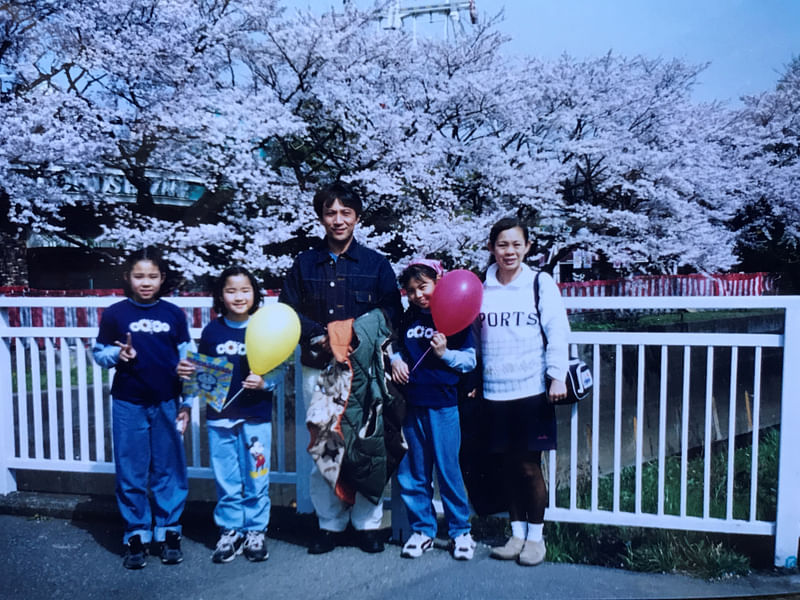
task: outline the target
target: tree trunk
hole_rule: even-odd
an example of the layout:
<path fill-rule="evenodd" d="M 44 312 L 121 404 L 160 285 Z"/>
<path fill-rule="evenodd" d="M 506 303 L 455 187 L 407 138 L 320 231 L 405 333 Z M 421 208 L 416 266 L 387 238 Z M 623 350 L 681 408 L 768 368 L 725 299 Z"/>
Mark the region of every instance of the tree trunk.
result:
<path fill-rule="evenodd" d="M 5 232 L 0 231 L 0 286 L 28 286 L 29 282 L 27 262 L 27 251 L 25 241 Z"/>

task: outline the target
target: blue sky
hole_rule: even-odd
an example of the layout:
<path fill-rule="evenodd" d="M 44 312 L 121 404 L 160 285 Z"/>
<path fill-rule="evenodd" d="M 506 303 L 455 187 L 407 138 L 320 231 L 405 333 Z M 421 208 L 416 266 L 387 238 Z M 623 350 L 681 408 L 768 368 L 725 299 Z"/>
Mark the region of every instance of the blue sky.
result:
<path fill-rule="evenodd" d="M 510 36 L 509 51 L 546 57 L 556 57 L 565 52 L 577 58 L 606 54 L 609 50 L 619 54 L 669 58 L 678 57 L 694 64 L 712 63 L 701 76 L 694 95 L 699 100 L 720 100 L 736 103 L 741 95 L 755 94 L 774 88 L 780 73 L 794 56 L 800 56 L 800 0 L 476 0 L 479 13 L 493 15 L 504 11 L 504 20 L 498 27 Z M 319 10 L 341 6 L 341 0 L 297 0 L 287 3 Z M 403 6 L 429 5 L 438 0 L 403 0 Z M 373 5 L 373 0 L 354 0 L 357 6 L 365 8 Z"/>

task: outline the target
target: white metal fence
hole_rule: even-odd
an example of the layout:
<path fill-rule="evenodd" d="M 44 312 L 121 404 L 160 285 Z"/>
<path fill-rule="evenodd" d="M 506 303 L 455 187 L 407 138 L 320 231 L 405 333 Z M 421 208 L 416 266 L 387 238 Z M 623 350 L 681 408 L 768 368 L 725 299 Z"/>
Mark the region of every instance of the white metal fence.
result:
<path fill-rule="evenodd" d="M 800 527 L 800 467 L 798 463 L 800 412 L 800 297 L 762 297 L 564 298 L 579 320 L 599 314 L 612 325 L 630 311 L 656 311 L 667 321 L 669 311 L 739 310 L 754 309 L 773 310 L 771 331 L 722 332 L 718 324 L 735 322 L 730 313 L 712 327 L 684 326 L 698 331 L 573 331 L 571 339 L 593 368 L 596 388 L 592 401 L 559 410 L 559 449 L 546 460 L 550 498 L 547 520 L 775 536 L 775 565 L 795 565 Z M 88 357 L 96 327 L 9 326 L 6 316 L 9 308 L 43 307 L 96 310 L 118 300 L 114 298 L 0 298 L 0 493 L 15 490 L 15 472 L 22 469 L 113 473 L 107 376 Z M 292 389 L 300 389 L 297 377 L 279 391 L 276 406 L 272 481 L 297 485 L 298 510 L 309 510 L 304 415 L 294 409 Z M 210 478 L 201 411 L 195 407 L 186 444 L 191 478 Z M 769 435 L 779 440 L 778 463 L 771 474 L 762 446 Z M 208 309 L 208 298 L 173 298 L 173 302 L 187 310 Z M 191 335 L 199 337 L 200 327 L 194 327 Z"/>
<path fill-rule="evenodd" d="M 93 362 L 91 354 L 102 309 L 121 299 L 107 296 L 103 297 L 58 298 L 0 297 L 0 428 L 0 494 L 16 490 L 15 470 L 32 470 L 89 473 L 114 473 L 109 390 L 113 371 L 106 371 Z M 304 477 L 297 479 L 296 472 L 309 473 L 310 465 L 304 442 L 307 438 L 303 416 L 287 419 L 287 415 L 296 415 L 293 392 L 295 385 L 285 364 L 287 376 L 275 392 L 271 482 L 297 485 L 297 509 L 307 513 L 312 510 Z M 209 463 L 203 410 L 194 405 L 186 441 L 189 478 L 209 479 L 213 477 Z M 198 341 L 202 327 L 210 317 L 211 299 L 206 297 L 167 298 L 185 310 L 191 325 L 189 334 Z M 8 309 L 16 311 L 16 326 L 9 326 Z M 94 325 L 76 326 L 77 321 Z"/>

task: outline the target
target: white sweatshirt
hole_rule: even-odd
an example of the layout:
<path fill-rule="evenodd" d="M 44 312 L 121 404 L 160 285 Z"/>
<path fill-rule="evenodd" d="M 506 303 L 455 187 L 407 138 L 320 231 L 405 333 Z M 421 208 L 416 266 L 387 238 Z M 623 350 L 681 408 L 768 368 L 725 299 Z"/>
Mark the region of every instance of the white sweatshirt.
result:
<path fill-rule="evenodd" d="M 483 389 L 485 399 L 496 401 L 512 400 L 543 393 L 546 389 L 545 372 L 550 378 L 564 381 L 569 360 L 567 339 L 570 327 L 558 288 L 551 276 L 543 272 L 539 278 L 540 309 L 543 326 L 548 342 L 546 358 L 535 307 L 533 286 L 535 274 L 527 265 L 522 264 L 522 270 L 513 281 L 503 286 L 497 279 L 497 264 L 492 264 L 487 271 L 480 317 L 484 384 Z"/>

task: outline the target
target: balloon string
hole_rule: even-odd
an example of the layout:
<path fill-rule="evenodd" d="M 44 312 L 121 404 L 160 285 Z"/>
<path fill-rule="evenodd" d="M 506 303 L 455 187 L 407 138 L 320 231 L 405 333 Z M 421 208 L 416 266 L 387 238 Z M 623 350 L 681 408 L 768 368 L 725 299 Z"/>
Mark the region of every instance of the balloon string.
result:
<path fill-rule="evenodd" d="M 415 364 L 411 370 L 410 373 L 414 371 L 419 365 L 431 349 L 430 345 Z"/>
<path fill-rule="evenodd" d="M 223 409 L 230 405 L 244 390 L 243 386 L 239 391 L 238 391 L 228 400 L 224 404 Z"/>

